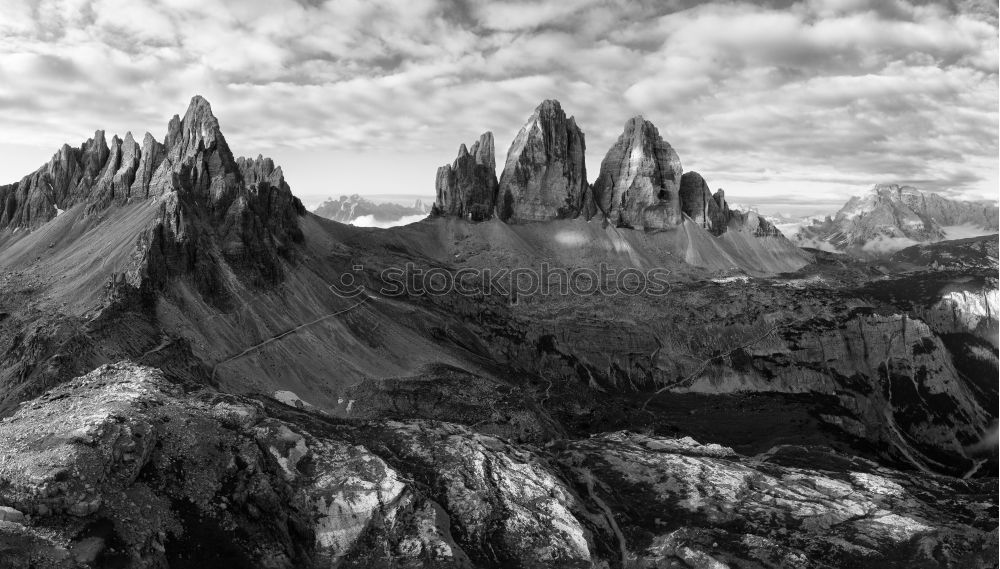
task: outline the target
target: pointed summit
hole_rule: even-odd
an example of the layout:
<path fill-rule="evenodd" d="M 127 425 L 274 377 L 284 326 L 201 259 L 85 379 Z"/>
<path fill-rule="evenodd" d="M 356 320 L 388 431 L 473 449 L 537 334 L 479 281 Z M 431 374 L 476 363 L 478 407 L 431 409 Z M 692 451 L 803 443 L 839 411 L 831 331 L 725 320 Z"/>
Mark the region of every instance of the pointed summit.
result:
<path fill-rule="evenodd" d="M 303 240 L 297 217 L 306 213 L 300 201 L 292 195 L 281 170 L 269 159 L 243 160 L 237 165 L 208 102 L 202 97 L 193 97 L 182 119 L 176 115 L 169 121 L 163 145 L 147 133 L 141 147 L 129 133 L 124 138 L 112 137 L 110 148 L 101 130 L 77 149 L 65 145 L 49 162 L 16 184 L 0 186 L 0 228 L 36 227 L 55 217 L 59 211 L 81 205 L 84 215 L 102 214 L 107 208 L 153 197 L 161 198 L 158 215 L 143 242 L 150 247 L 144 271 L 156 282 L 168 275 L 196 274 L 198 288 L 210 296 L 218 287 L 221 272 L 206 269 L 208 254 L 199 248 L 214 240 L 214 247 L 234 269 L 261 282 L 274 282 L 282 276 L 281 258 L 290 254 L 292 244 Z"/>
<path fill-rule="evenodd" d="M 148 197 L 150 183 L 154 173 L 163 159 L 165 154 L 164 146 L 157 141 L 151 134 L 147 132 L 144 137 L 140 154 L 140 161 L 135 173 L 135 177 L 130 192 L 131 195 L 138 198 L 143 198 Z"/>
<path fill-rule="evenodd" d="M 229 150 L 222 135 L 218 120 L 214 115 L 209 102 L 200 95 L 196 95 L 192 99 L 182 121 L 184 139 L 189 147 L 196 146 L 198 142 L 203 142 L 206 148 L 210 148 L 217 144 Z"/>
<path fill-rule="evenodd" d="M 435 185 L 437 197 L 433 211 L 436 215 L 445 215 L 468 219 L 474 221 L 484 221 L 492 218 L 496 198 L 498 183 L 496 178 L 493 136 L 491 132 L 485 132 L 469 150 L 464 143 L 460 145 L 458 155 L 452 164 L 440 167 L 437 172 Z"/>
<path fill-rule="evenodd" d="M 539 105 L 519 132 L 508 152 L 505 166 L 500 178 L 497 213 L 502 220 L 510 222 L 539 221 L 561 218 L 575 218 L 581 213 L 587 188 L 585 160 L 585 143 L 583 134 L 572 117 L 568 118 L 557 100 L 545 100 Z"/>
<path fill-rule="evenodd" d="M 602 162 L 600 174 L 593 188 L 595 201 L 610 223 L 622 227 L 660 229 L 678 224 L 681 219 L 679 188 L 682 170 L 680 159 L 669 143 L 663 140 L 655 126 L 641 116 L 636 116 L 626 122 L 623 133 L 608 152 Z"/>
<path fill-rule="evenodd" d="M 211 205 L 222 202 L 228 202 L 235 194 L 240 182 L 240 172 L 232 153 L 221 131 L 219 123 L 206 99 L 197 95 L 192 98 L 183 118 L 173 117 L 169 123 L 164 145 L 166 155 L 150 180 L 148 194 L 159 195 L 172 191 L 188 190 L 202 197 L 208 197 Z"/>

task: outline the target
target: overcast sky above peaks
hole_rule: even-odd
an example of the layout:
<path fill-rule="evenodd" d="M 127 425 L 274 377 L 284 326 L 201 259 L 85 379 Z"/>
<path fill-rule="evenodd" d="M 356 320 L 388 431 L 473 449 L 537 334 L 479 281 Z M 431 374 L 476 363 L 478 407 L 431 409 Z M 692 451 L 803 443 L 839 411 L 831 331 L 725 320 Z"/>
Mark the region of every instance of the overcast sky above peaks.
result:
<path fill-rule="evenodd" d="M 485 129 L 494 131 L 500 165 L 516 132 L 541 99 L 557 98 L 586 133 L 588 177 L 595 179 L 602 159 L 630 116 L 642 113 L 678 151 L 685 170 L 697 170 L 739 204 L 758 204 L 766 212 L 820 213 L 833 210 L 851 195 L 877 182 L 904 182 L 955 196 L 996 199 L 998 179 L 998 87 L 997 4 L 990 1 L 908 2 L 904 1 L 824 0 L 741 2 L 558 0 L 546 2 L 490 2 L 480 0 L 5 0 L 0 28 L 0 184 L 15 181 L 44 163 L 64 141 L 76 146 L 96 130 L 163 137 L 169 117 L 184 111 L 192 95 L 203 94 L 210 102 L 236 155 L 271 155 L 283 168 L 294 191 L 310 204 L 322 196 L 356 193 L 432 195 L 436 167 L 454 159 L 459 143 L 472 143 Z"/>

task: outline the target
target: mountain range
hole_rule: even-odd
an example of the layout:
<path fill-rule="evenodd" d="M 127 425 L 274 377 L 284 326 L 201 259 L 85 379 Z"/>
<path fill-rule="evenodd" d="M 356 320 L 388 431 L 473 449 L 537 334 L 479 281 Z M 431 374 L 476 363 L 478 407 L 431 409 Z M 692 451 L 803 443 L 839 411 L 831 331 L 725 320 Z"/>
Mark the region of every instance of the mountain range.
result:
<path fill-rule="evenodd" d="M 349 196 L 342 196 L 338 199 L 328 199 L 311 211 L 317 215 L 339 222 L 360 226 L 386 227 L 406 224 L 421 220 L 431 212 L 431 208 L 427 206 L 419 199 L 413 200 L 411 207 L 390 201 L 377 202 L 360 196 L 356 193 Z"/>
<path fill-rule="evenodd" d="M 890 184 L 877 184 L 865 195 L 852 197 L 832 218 L 816 220 L 800 229 L 794 239 L 801 245 L 847 252 L 864 257 L 879 256 L 919 243 L 935 242 L 960 237 L 994 234 L 1000 230 L 999 208 L 996 202 L 972 202 L 949 199 L 933 193 L 923 192 L 913 187 Z"/>
<path fill-rule="evenodd" d="M 185 114 L 169 120 L 164 139 L 95 136 L 77 147 L 64 146 L 42 167 L 0 193 L 0 567 L 848 567 L 996 567 L 998 293 L 995 238 L 903 250 L 877 267 L 863 259 L 796 247 L 763 217 L 731 208 L 724 193 L 711 193 L 702 175 L 682 170 L 680 158 L 649 121 L 632 117 L 607 153 L 594 183 L 587 180 L 583 129 L 553 100 L 538 105 L 512 143 L 498 178 L 492 134 L 486 133 L 436 173 L 433 215 L 390 230 L 346 225 L 306 211 L 271 159 L 235 158 L 207 101 L 195 96 Z M 666 273 L 665 292 L 612 280 L 581 292 L 523 293 L 497 285 L 498 275 L 517 269 L 577 271 L 598 268 L 623 274 Z M 436 293 L 420 274 L 472 279 Z M 402 267 L 404 292 L 387 293 Z"/>

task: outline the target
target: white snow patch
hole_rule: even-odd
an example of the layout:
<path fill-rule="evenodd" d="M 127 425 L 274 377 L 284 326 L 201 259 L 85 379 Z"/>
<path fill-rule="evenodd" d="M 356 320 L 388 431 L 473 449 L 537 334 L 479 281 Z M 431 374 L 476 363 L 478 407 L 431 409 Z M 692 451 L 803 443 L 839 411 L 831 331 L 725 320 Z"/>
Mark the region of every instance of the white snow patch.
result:
<path fill-rule="evenodd" d="M 300 398 L 294 392 L 286 390 L 279 390 L 274 392 L 273 397 L 282 403 L 294 407 L 313 407 L 311 405 Z"/>

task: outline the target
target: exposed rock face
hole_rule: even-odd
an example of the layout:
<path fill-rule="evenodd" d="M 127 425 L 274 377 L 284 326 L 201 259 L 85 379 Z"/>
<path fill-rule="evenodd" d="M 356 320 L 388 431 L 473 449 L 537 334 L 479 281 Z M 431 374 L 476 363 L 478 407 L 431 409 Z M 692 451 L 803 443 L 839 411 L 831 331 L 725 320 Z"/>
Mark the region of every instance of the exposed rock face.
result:
<path fill-rule="evenodd" d="M 162 161 L 165 155 L 165 147 L 155 139 L 150 133 L 146 133 L 143 142 L 140 152 L 140 162 L 135 174 L 135 179 L 131 188 L 131 194 L 139 198 L 144 198 L 149 196 L 149 188 L 153 175 Z"/>
<path fill-rule="evenodd" d="M 623 566 L 721 569 L 727 567 L 779 567 L 799 569 L 822 567 L 959 566 L 967 562 L 971 567 L 995 554 L 976 553 L 979 544 L 991 548 L 994 538 L 981 529 L 972 530 L 952 516 L 952 501 L 941 502 L 932 514 L 917 496 L 939 483 L 875 467 L 872 463 L 803 447 L 774 447 L 766 458 L 748 459 L 717 445 L 703 445 L 691 439 L 667 439 L 620 432 L 605 434 L 569 444 L 559 457 L 578 486 L 586 488 L 593 502 L 605 504 L 616 515 L 611 521 L 621 544 Z M 959 493 L 968 513 L 977 509 L 974 496 L 983 490 L 964 493 L 961 481 L 949 480 L 941 491 Z M 922 546 L 929 543 L 954 551 L 946 562 Z M 929 518 L 950 521 L 942 523 L 928 522 Z M 970 554 L 969 562 L 958 561 Z"/>
<path fill-rule="evenodd" d="M 94 181 L 99 175 L 107 161 L 110 154 L 110 150 L 105 140 L 105 134 L 103 130 L 97 130 L 93 139 L 88 139 L 81 147 L 83 170 L 82 174 L 86 184 L 88 185 Z"/>
<path fill-rule="evenodd" d="M 148 194 L 152 196 L 163 196 L 159 226 L 152 231 L 147 274 L 157 276 L 151 280 L 184 273 L 194 274 L 200 290 L 210 297 L 218 294 L 222 268 L 210 255 L 217 250 L 236 273 L 255 285 L 274 283 L 282 277 L 280 257 L 289 255 L 289 244 L 303 240 L 297 217 L 306 212 L 300 201 L 292 195 L 280 169 L 264 158 L 235 160 L 207 101 L 196 95 L 182 119 L 174 115 L 169 124 L 164 146 L 165 156 L 150 178 Z"/>
<path fill-rule="evenodd" d="M 902 473 L 819 449 L 778 446 L 761 458 L 748 458 L 717 444 L 620 432 L 551 443 L 545 450 L 513 444 L 454 423 L 416 420 L 344 424 L 265 401 L 204 391 L 186 395 L 155 370 L 124 362 L 95 370 L 28 403 L 0 425 L 0 540 L 7 566 L 82 567 L 98 559 L 111 566 L 226 566 L 282 568 L 313 566 L 370 567 L 389 562 L 413 568 L 681 566 L 699 567 L 748 566 L 810 568 L 818 555 L 841 566 L 868 568 L 892 566 L 988 566 L 996 561 L 995 530 L 969 521 L 986 519 L 996 507 L 995 485 Z"/>
<path fill-rule="evenodd" d="M 44 166 L 18 183 L 0 187 L 0 228 L 37 227 L 54 217 L 58 209 L 65 210 L 77 204 L 85 204 L 88 213 L 99 212 L 111 205 L 173 193 L 173 198 L 166 200 L 163 221 L 170 234 L 178 239 L 193 232 L 196 224 L 186 221 L 204 217 L 209 224 L 223 227 L 227 243 L 222 252 L 240 263 L 259 268 L 273 277 L 277 272 L 271 252 L 283 249 L 287 241 L 301 238 L 296 219 L 304 209 L 285 184 L 279 168 L 263 163 L 245 169 L 252 180 L 245 181 L 240 167 L 236 163 L 207 101 L 196 95 L 182 120 L 176 116 L 169 123 L 165 143 L 161 145 L 147 133 L 141 149 L 129 132 L 123 140 L 113 136 L 110 148 L 101 130 L 78 149 L 65 146 Z M 189 209 L 184 217 L 175 211 L 178 203 Z M 254 251 L 260 240 L 268 252 Z M 192 249 L 182 256 L 194 256 Z M 167 256 L 178 256 L 176 251 Z"/>
<path fill-rule="evenodd" d="M 195 96 L 182 120 L 175 115 L 169 124 L 165 144 L 168 153 L 153 175 L 150 184 L 150 193 L 156 195 L 177 191 L 195 198 L 215 217 L 222 217 L 239 192 L 241 179 L 238 167 L 208 102 L 200 96 Z"/>
<path fill-rule="evenodd" d="M 725 201 L 724 194 L 721 189 L 713 197 L 707 183 L 699 173 L 692 171 L 683 174 L 680 185 L 680 200 L 683 213 L 707 230 L 716 235 L 720 235 L 726 231 L 730 216 L 728 205 Z"/>
<path fill-rule="evenodd" d="M 0 229 L 8 227 L 35 227 L 47 221 L 56 215 L 56 209 L 68 209 L 76 198 L 78 191 L 88 189 L 100 174 L 110 152 L 105 141 L 103 131 L 97 131 L 94 137 L 83 143 L 79 149 L 64 145 L 45 166 L 26 176 L 18 183 L 0 186 Z"/>
<path fill-rule="evenodd" d="M 558 101 L 547 100 L 538 106 L 516 137 L 508 153 L 506 163 L 499 181 L 499 193 L 496 206 L 498 216 L 502 221 L 515 223 L 577 217 L 583 209 L 587 185 L 584 135 L 572 117 L 567 118 Z"/>
<path fill-rule="evenodd" d="M 679 192 L 682 170 L 679 157 L 670 145 L 662 139 L 654 125 L 640 117 L 634 117 L 626 123 L 624 132 L 602 161 L 600 174 L 593 187 L 594 199 L 609 221 L 617 226 L 634 228 L 659 229 L 675 226 L 681 221 L 681 199 Z"/>
<path fill-rule="evenodd" d="M 437 198 L 434 208 L 434 214 L 458 217 L 475 221 L 484 221 L 493 217 L 498 188 L 495 159 L 494 142 L 492 132 L 485 132 L 469 151 L 463 143 L 459 149 L 458 155 L 452 165 L 444 165 L 438 169 L 435 184 Z"/>
<path fill-rule="evenodd" d="M 127 133 L 124 140 L 120 140 L 117 136 L 113 136 L 109 156 L 100 177 L 90 192 L 91 196 L 87 207 L 92 211 L 103 209 L 112 203 L 123 204 L 127 202 L 131 195 L 131 190 L 141 159 L 141 150 L 139 146 L 134 140 L 131 133 Z"/>
<path fill-rule="evenodd" d="M 258 155 L 257 159 L 239 158 L 236 163 L 244 184 L 238 196 L 226 207 L 225 216 L 221 224 L 222 252 L 232 262 L 245 266 L 249 263 L 256 268 L 268 267 L 264 274 L 266 278 L 273 280 L 280 277 L 280 271 L 277 266 L 277 256 L 289 256 L 290 244 L 303 241 L 303 234 L 298 225 L 298 217 L 305 213 L 305 209 L 299 200 L 293 195 L 280 167 L 276 167 L 271 159 Z"/>
<path fill-rule="evenodd" d="M 113 138 L 109 148 L 101 131 L 77 150 L 65 145 L 46 165 L 17 184 L 0 187 L 0 239 L 14 241 L 28 237 L 65 210 L 73 227 L 95 227 L 111 219 L 104 244 L 63 244 L 76 261 L 92 269 L 77 271 L 81 294 L 97 312 L 140 311 L 139 319 L 150 319 L 158 293 L 180 276 L 214 307 L 231 306 L 243 291 L 273 286 L 284 277 L 286 264 L 293 258 L 293 244 L 303 240 L 298 217 L 306 213 L 300 201 L 293 196 L 280 170 L 268 159 L 234 161 L 207 100 L 195 96 L 184 118 L 171 119 L 163 146 L 147 135 L 141 148 L 130 135 Z M 85 368 L 71 369 L 88 361 L 95 365 L 108 361 L 94 351 L 79 349 L 65 362 L 74 361 L 70 366 L 38 367 L 28 371 L 5 367 L 3 374 L 5 402 L 18 397 L 6 381 L 15 374 L 21 377 L 21 388 L 30 393 L 40 385 L 26 375 L 45 375 L 65 379 Z M 52 336 L 85 334 L 73 321 Z M 5 361 L 7 365 L 25 358 L 20 346 Z M 40 341 L 17 335 L 7 347 Z M 119 208 L 126 204 L 133 209 L 126 215 Z M 66 268 L 49 267 L 56 273 L 66 273 Z M 203 373 L 182 363 L 190 372 Z M 53 251 L 55 242 L 44 243 Z"/>
<path fill-rule="evenodd" d="M 877 184 L 865 195 L 852 197 L 834 217 L 802 228 L 796 238 L 805 246 L 830 247 L 863 256 L 877 256 L 887 254 L 918 243 L 941 241 L 948 238 L 948 227 L 963 226 L 963 236 L 968 236 L 970 230 L 986 234 L 996 233 L 1000 222 L 1000 209 L 995 202 L 970 202 L 948 199 L 934 193 L 924 192 L 912 187 L 893 184 Z"/>

